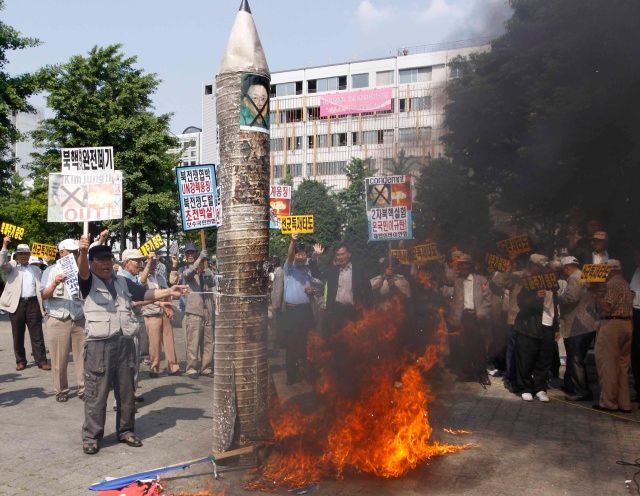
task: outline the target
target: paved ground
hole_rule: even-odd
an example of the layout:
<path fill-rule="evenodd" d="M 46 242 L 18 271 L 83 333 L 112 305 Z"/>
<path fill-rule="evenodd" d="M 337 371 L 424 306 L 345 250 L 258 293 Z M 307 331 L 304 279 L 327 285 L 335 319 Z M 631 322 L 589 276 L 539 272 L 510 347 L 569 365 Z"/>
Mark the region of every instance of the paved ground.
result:
<path fill-rule="evenodd" d="M 322 482 L 312 489 L 318 494 L 435 495 L 455 494 L 482 495 L 620 495 L 633 494 L 634 487 L 627 488 L 624 481 L 632 478 L 634 470 L 616 465 L 616 460 L 633 460 L 640 455 L 640 415 L 636 412 L 630 416 L 635 422 L 626 421 L 559 401 L 526 403 L 506 392 L 497 380 L 487 391 L 476 384 L 447 385 L 434 403 L 431 416 L 435 437 L 451 442 L 474 442 L 477 448 L 435 459 L 400 479 L 386 480 L 364 477 Z M 108 411 L 105 442 L 99 455 L 88 456 L 81 453 L 80 431 L 83 413 L 82 402 L 74 396 L 65 404 L 56 403 L 51 390 L 50 374 L 31 366 L 22 373 L 16 372 L 12 352 L 10 326 L 3 315 L 0 327 L 0 495 L 91 495 L 85 487 L 107 476 L 118 476 L 206 456 L 211 442 L 213 380 L 209 378 L 163 377 L 151 380 L 143 371 L 142 392 L 146 401 L 140 406 L 135 431 L 143 438 L 144 447 L 136 449 L 117 443 L 114 434 L 115 411 Z M 240 488 L 250 472 L 241 468 L 223 469 L 223 479 L 212 484 L 212 494 L 247 494 Z M 205 489 L 210 480 L 208 467 L 202 465 L 195 470 L 175 474 L 169 482 L 173 488 Z M 464 428 L 473 431 L 472 435 L 460 439 L 441 432 L 442 427 Z M 184 357 L 183 334 L 178 330 L 175 338 L 179 356 Z"/>

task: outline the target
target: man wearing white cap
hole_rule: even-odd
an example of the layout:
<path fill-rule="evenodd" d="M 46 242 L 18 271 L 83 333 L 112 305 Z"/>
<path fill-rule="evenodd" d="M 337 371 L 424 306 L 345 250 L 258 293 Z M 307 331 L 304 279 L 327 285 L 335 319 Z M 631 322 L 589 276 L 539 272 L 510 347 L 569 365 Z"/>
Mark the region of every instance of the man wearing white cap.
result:
<path fill-rule="evenodd" d="M 558 297 L 560 309 L 560 317 L 565 324 L 561 327 L 562 335 L 567 355 L 564 379 L 564 389 L 567 394 L 566 399 L 570 401 L 591 401 L 593 396 L 588 384 L 585 366 L 585 359 L 590 345 L 595 335 L 598 323 L 593 293 L 589 291 L 580 281 L 582 273 L 579 267 L 579 261 L 574 255 L 561 258 L 564 273 L 567 278 L 567 285 L 565 289 Z"/>
<path fill-rule="evenodd" d="M 41 284 L 42 288 L 41 293 L 46 308 L 45 332 L 51 355 L 51 361 L 54 391 L 58 402 L 67 402 L 69 394 L 69 388 L 67 375 L 69 351 L 72 351 L 77 385 L 78 398 L 84 399 L 84 378 L 83 353 L 85 340 L 83 302 L 78 294 L 71 296 L 64 282 L 65 277 L 61 269 L 57 264 L 53 264 L 42 275 Z M 77 256 L 79 248 L 78 240 L 67 239 L 59 243 L 58 248 L 61 258 L 70 255 Z"/>
<path fill-rule="evenodd" d="M 42 328 L 43 307 L 40 292 L 40 284 L 41 270 L 28 264 L 31 251 L 27 244 L 19 244 L 16 249 L 15 261 L 9 261 L 8 248 L 11 237 L 5 236 L 0 253 L 0 266 L 7 276 L 7 281 L 0 300 L 0 309 L 10 314 L 15 358 L 16 358 L 16 370 L 20 371 L 25 369 L 27 364 L 26 352 L 24 347 L 25 325 L 29 330 L 33 356 L 40 370 L 50 370 L 51 368 L 47 361 L 45 344 Z"/>
<path fill-rule="evenodd" d="M 600 312 L 601 325 L 596 339 L 595 352 L 596 364 L 601 392 L 599 401 L 592 407 L 599 410 L 616 411 L 624 413 L 631 413 L 628 376 L 630 361 L 632 329 L 633 293 L 623 276 L 621 263 L 614 259 L 609 259 L 607 263 L 610 269 L 607 278 L 605 294 L 597 296 L 597 305 Z"/>

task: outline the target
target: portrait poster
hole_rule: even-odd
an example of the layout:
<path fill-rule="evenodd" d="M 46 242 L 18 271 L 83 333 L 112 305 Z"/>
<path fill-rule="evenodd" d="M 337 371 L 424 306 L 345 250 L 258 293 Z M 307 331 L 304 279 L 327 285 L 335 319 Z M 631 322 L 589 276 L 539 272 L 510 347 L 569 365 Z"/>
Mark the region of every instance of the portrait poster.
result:
<path fill-rule="evenodd" d="M 270 81 L 267 77 L 256 74 L 245 74 L 242 78 L 242 83 L 240 109 L 240 129 L 245 131 L 258 132 L 269 134 L 270 130 L 269 100 L 270 88 Z"/>

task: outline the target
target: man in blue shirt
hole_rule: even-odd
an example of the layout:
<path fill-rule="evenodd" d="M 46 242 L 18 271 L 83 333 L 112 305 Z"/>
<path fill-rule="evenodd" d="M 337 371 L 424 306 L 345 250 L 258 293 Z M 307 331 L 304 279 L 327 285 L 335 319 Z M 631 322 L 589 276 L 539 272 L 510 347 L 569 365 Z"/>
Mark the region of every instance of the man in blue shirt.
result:
<path fill-rule="evenodd" d="M 282 326 L 285 342 L 286 357 L 285 361 L 288 386 L 301 381 L 301 368 L 306 358 L 306 349 L 308 332 L 314 328 L 314 320 L 310 298 L 313 293 L 310 270 L 307 264 L 308 258 L 305 244 L 297 242 L 300 235 L 293 233 L 288 250 L 287 259 L 284 265 L 284 294 L 283 303 Z"/>

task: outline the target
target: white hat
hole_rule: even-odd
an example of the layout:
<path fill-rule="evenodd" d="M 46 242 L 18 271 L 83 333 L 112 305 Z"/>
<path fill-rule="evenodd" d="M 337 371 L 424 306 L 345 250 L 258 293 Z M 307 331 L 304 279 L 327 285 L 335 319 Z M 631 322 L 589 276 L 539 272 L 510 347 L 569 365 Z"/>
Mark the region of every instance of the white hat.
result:
<path fill-rule="evenodd" d="M 122 254 L 121 259 L 121 260 L 123 264 L 130 260 L 143 260 L 147 258 L 148 257 L 143 256 L 139 250 L 137 249 L 125 249 Z"/>
<path fill-rule="evenodd" d="M 529 260 L 532 263 L 541 266 L 546 266 L 548 262 L 548 257 L 545 256 L 541 254 L 537 254 L 535 253 L 530 255 Z"/>
<path fill-rule="evenodd" d="M 29 259 L 28 263 L 31 264 L 42 264 L 42 259 L 39 258 L 34 256 L 30 256 Z"/>
<path fill-rule="evenodd" d="M 561 258 L 561 263 L 563 266 L 568 265 L 580 265 L 579 262 L 575 256 L 566 256 Z"/>
<path fill-rule="evenodd" d="M 58 250 L 61 251 L 65 250 L 68 251 L 75 251 L 79 250 L 79 244 L 78 240 L 72 239 L 66 239 L 62 241 L 61 241 L 58 246 Z"/>
<path fill-rule="evenodd" d="M 620 261 L 616 259 L 609 259 L 607 262 L 607 264 L 611 270 L 622 270 L 622 266 Z"/>
<path fill-rule="evenodd" d="M 31 253 L 31 251 L 29 245 L 25 244 L 18 244 L 16 249 L 15 252 L 16 253 Z"/>

